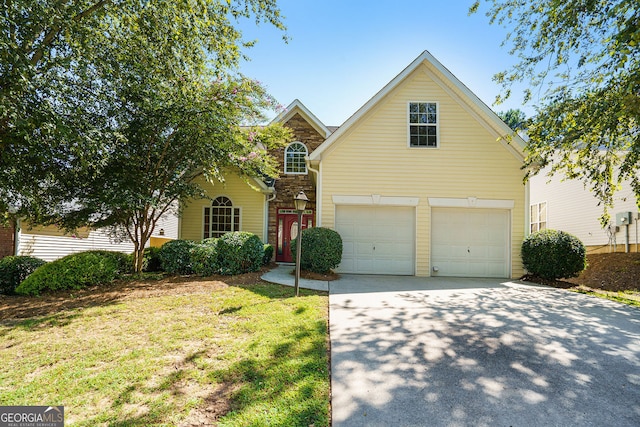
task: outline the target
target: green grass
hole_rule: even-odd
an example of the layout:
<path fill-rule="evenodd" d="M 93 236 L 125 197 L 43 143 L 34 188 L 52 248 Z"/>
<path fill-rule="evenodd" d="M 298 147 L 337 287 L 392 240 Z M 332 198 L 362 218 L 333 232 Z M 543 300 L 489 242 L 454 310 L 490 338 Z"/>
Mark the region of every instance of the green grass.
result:
<path fill-rule="evenodd" d="M 327 344 L 327 295 L 322 293 L 304 292 L 296 299 L 292 289 L 275 285 L 258 284 L 249 286 L 235 286 L 201 293 L 130 299 L 98 306 L 58 312 L 46 316 L 0 322 L 0 350 L 3 362 L 0 366 L 0 401 L 4 405 L 64 405 L 66 426 L 175 426 L 185 422 L 197 423 L 192 417 L 208 412 L 206 408 L 226 402 L 225 415 L 217 421 L 222 426 L 329 426 L 329 382 Z"/>
<path fill-rule="evenodd" d="M 580 287 L 569 289 L 575 292 L 593 296 L 618 302 L 628 305 L 640 307 L 640 294 L 636 291 L 624 291 L 614 292 L 594 289 L 580 286 Z"/>

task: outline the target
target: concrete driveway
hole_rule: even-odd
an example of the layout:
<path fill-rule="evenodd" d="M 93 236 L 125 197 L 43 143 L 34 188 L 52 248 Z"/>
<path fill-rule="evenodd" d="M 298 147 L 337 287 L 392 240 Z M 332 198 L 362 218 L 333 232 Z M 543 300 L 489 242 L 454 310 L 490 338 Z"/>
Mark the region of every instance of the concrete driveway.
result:
<path fill-rule="evenodd" d="M 616 426 L 640 426 L 640 309 L 561 290 L 486 279 L 445 279 L 408 277 L 344 275 L 341 279 L 330 284 L 330 316 L 333 426 Z"/>

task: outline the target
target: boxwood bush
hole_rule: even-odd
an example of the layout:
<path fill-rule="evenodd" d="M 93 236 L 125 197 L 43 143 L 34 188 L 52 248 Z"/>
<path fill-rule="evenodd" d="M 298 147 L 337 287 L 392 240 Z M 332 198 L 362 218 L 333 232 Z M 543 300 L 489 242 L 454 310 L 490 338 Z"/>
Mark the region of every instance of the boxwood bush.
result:
<path fill-rule="evenodd" d="M 310 271 L 320 273 L 327 273 L 338 266 L 341 262 L 343 246 L 341 237 L 337 232 L 331 229 L 320 227 L 316 227 L 306 229 L 302 231 L 301 250 L 301 257 L 300 264 L 301 268 Z M 292 254 L 295 260 L 296 255 L 297 245 L 296 238 L 291 241 Z"/>
<path fill-rule="evenodd" d="M 38 295 L 43 292 L 70 289 L 80 289 L 94 285 L 109 283 L 123 274 L 131 271 L 130 256 L 125 253 L 95 250 L 72 254 L 46 264 L 37 269 L 31 274 L 16 288 L 16 292 L 25 295 Z"/>
<path fill-rule="evenodd" d="M 220 273 L 226 275 L 233 275 L 260 270 L 264 256 L 264 246 L 259 237 L 252 233 L 246 232 L 231 232 L 225 234 L 218 239 L 216 244 L 220 262 Z"/>
<path fill-rule="evenodd" d="M 274 250 L 273 246 L 269 244 L 264 244 L 263 248 L 264 252 L 263 261 L 263 265 L 268 265 L 271 261 L 273 256 Z"/>
<path fill-rule="evenodd" d="M 10 256 L 0 259 L 0 294 L 12 294 L 18 286 L 25 278 L 39 267 L 47 263 L 46 261 L 32 256 Z"/>
<path fill-rule="evenodd" d="M 203 276 L 211 276 L 220 272 L 219 256 L 215 240 L 207 239 L 207 242 L 198 244 L 193 247 L 191 251 L 191 263 L 194 273 Z"/>
<path fill-rule="evenodd" d="M 582 242 L 576 237 L 566 232 L 548 229 L 533 233 L 523 241 L 521 252 L 523 263 L 528 272 L 541 278 L 553 280 L 561 278 L 575 277 L 587 267 L 586 249 Z"/>
<path fill-rule="evenodd" d="M 160 247 L 145 247 L 143 254 L 143 272 L 157 272 L 162 271 L 162 268 L 160 256 Z"/>
<path fill-rule="evenodd" d="M 169 273 L 176 274 L 190 274 L 194 273 L 191 261 L 191 250 L 196 247 L 198 243 L 188 240 L 172 240 L 162 245 L 159 254 L 162 270 Z"/>

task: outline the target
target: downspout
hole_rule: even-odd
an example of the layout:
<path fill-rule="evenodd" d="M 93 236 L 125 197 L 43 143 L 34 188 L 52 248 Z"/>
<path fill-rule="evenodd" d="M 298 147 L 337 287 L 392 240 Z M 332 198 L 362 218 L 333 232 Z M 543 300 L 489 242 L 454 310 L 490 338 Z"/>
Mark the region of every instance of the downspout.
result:
<path fill-rule="evenodd" d="M 312 168 L 309 157 L 305 155 L 305 162 L 307 169 L 316 174 L 316 222 L 315 220 L 316 227 L 321 227 L 321 221 L 322 205 L 321 201 L 322 197 L 322 188 L 320 176 L 320 170 Z"/>
<path fill-rule="evenodd" d="M 524 237 L 529 237 L 531 228 L 530 223 L 531 218 L 530 217 L 530 181 L 528 178 L 525 184 L 525 190 L 524 213 Z M 522 267 L 523 271 L 526 272 L 526 270 L 523 265 L 521 255 L 520 260 Z M 513 274 L 513 269 L 511 269 L 511 273 Z M 547 223 L 548 225 L 548 218 Z M 512 250 L 513 253 L 513 247 Z"/>

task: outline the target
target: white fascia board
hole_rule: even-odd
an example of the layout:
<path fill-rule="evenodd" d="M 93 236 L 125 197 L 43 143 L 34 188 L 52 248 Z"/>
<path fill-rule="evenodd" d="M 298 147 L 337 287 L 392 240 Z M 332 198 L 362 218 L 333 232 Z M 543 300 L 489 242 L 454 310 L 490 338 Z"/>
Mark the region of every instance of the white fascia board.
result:
<path fill-rule="evenodd" d="M 424 68 L 424 72 L 433 81 L 465 110 L 471 116 L 484 128 L 508 151 L 519 161 L 524 161 L 524 147 L 525 143 L 520 136 L 515 133 L 507 126 L 507 130 L 503 129 L 500 124 L 506 126 L 498 116 L 489 108 L 490 114 L 488 119 L 483 118 L 479 113 L 454 90 L 450 87 L 428 68 Z M 508 140 L 508 134 L 511 134 L 511 140 L 517 144 L 515 145 Z M 499 121 L 499 123 L 494 121 L 494 115 Z M 487 110 L 488 107 L 478 99 Z M 471 95 L 475 96 L 467 89 Z M 465 89 L 464 85 L 460 83 Z M 475 105 L 479 107 L 477 103 Z M 486 113 L 486 111 L 481 112 Z"/>
<path fill-rule="evenodd" d="M 514 208 L 515 204 L 514 200 L 483 199 L 479 199 L 475 197 L 461 198 L 430 198 L 428 200 L 431 207 L 463 208 L 474 208 L 497 209 L 506 209 L 510 210 Z"/>
<path fill-rule="evenodd" d="M 322 154 L 326 151 L 359 120 L 369 112 L 380 101 L 399 85 L 423 63 L 427 62 L 447 80 L 467 99 L 463 104 L 472 104 L 485 115 L 486 119 L 482 119 L 477 114 L 473 115 L 483 126 L 488 121 L 493 129 L 492 133 L 499 139 L 504 140 L 503 144 L 511 146 L 506 139 L 508 135 L 512 134 L 512 141 L 517 144 L 517 148 L 509 148 L 514 154 L 523 159 L 523 152 L 525 144 L 524 140 L 510 129 L 495 113 L 433 56 L 426 50 L 367 102 L 342 125 L 322 144 L 309 156 L 312 161 L 321 160 Z M 434 78 L 434 81 L 438 82 L 443 79 Z M 455 99 L 461 99 L 457 95 Z"/>
<path fill-rule="evenodd" d="M 312 125 L 317 132 L 325 138 L 329 137 L 331 133 L 329 129 L 300 101 L 296 98 L 285 110 L 272 120 L 270 124 L 277 123 L 285 123 L 297 113 L 304 117 L 307 122 Z"/>

